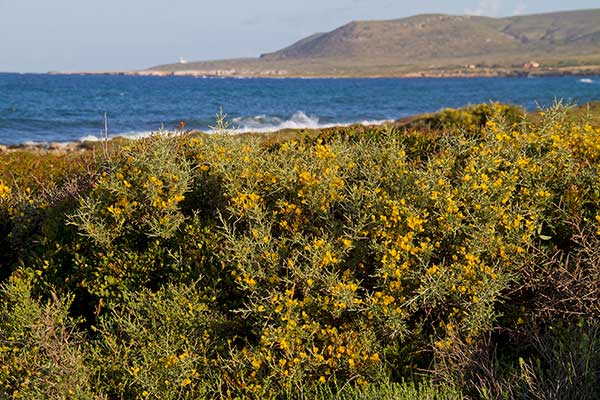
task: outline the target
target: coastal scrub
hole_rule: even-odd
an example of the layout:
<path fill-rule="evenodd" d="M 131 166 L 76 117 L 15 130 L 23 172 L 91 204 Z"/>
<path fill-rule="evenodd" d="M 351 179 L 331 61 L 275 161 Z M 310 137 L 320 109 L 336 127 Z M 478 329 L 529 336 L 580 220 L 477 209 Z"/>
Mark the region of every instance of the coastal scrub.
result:
<path fill-rule="evenodd" d="M 55 189 L 22 188 L 18 170 L 13 180 L 0 183 L 2 298 L 0 314 L 0 398 L 54 397 L 58 390 L 74 398 L 360 398 L 370 396 L 389 398 L 462 398 L 593 397 L 598 394 L 599 338 L 600 226 L 600 128 L 585 120 L 573 120 L 562 105 L 543 111 L 535 122 L 504 105 L 492 104 L 459 111 L 445 111 L 425 129 L 397 126 L 334 128 L 276 143 L 253 136 L 190 134 L 154 137 L 125 145 L 103 159 L 82 161 L 80 172 L 67 174 L 76 179 L 49 179 Z"/>

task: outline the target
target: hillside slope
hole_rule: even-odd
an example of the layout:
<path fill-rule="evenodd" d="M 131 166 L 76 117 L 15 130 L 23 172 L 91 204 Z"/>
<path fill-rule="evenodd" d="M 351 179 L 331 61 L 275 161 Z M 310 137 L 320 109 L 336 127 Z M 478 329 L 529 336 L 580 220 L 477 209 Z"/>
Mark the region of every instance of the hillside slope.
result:
<path fill-rule="evenodd" d="M 188 71 L 212 72 L 225 75 L 360 75 L 398 75 L 424 71 L 456 70 L 466 67 L 485 71 L 521 68 L 527 61 L 534 60 L 542 64 L 542 68 L 577 67 L 581 66 L 600 65 L 600 9 L 499 18 L 472 16 L 453 16 L 441 14 L 420 15 L 402 19 L 379 21 L 354 21 L 327 33 L 314 34 L 278 51 L 261 55 L 257 58 L 165 65 L 151 68 L 152 71 L 180 72 Z"/>
<path fill-rule="evenodd" d="M 264 59 L 313 58 L 339 57 L 358 58 L 368 57 L 395 58 L 401 61 L 421 60 L 426 61 L 441 58 L 487 55 L 495 53 L 534 53 L 542 50 L 553 53 L 565 51 L 569 54 L 590 54 L 600 49 L 600 10 L 577 11 L 504 18 L 499 19 L 474 16 L 422 15 L 397 20 L 352 22 L 326 34 L 317 35 L 303 40 L 279 51 L 263 55 Z"/>

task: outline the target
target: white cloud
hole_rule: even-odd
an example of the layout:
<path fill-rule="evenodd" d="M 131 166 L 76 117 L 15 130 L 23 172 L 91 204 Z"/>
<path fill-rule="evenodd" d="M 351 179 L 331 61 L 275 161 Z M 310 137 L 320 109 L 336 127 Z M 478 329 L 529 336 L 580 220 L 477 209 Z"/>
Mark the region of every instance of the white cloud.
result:
<path fill-rule="evenodd" d="M 526 13 L 527 11 L 527 4 L 523 1 L 518 1 L 513 11 L 513 15 L 522 15 Z"/>
<path fill-rule="evenodd" d="M 473 15 L 482 16 L 482 15 L 495 17 L 499 15 L 501 6 L 501 0 L 480 0 L 476 8 L 474 9 L 470 9 L 468 8 L 464 10 L 465 14 L 469 15 Z"/>

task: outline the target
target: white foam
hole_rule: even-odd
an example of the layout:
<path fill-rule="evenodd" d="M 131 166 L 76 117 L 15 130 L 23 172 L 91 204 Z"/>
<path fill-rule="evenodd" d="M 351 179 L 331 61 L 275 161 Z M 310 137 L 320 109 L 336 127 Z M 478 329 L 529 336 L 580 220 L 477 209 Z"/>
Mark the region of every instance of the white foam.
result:
<path fill-rule="evenodd" d="M 578 82 L 590 84 L 594 83 L 595 82 L 591 79 L 587 78 L 583 78 L 578 80 L 580 81 Z"/>
<path fill-rule="evenodd" d="M 247 132 L 259 133 L 274 132 L 285 129 L 321 129 L 335 127 L 343 127 L 358 124 L 366 126 L 371 125 L 381 125 L 389 122 L 392 120 L 368 120 L 348 122 L 321 123 L 319 117 L 313 115 L 309 115 L 301 111 L 299 111 L 293 114 L 291 118 L 283 120 L 281 118 L 268 116 L 263 114 L 250 117 L 238 117 L 231 120 L 233 126 L 232 133 L 249 133 Z"/>
<path fill-rule="evenodd" d="M 78 140 L 81 142 L 96 142 L 100 140 L 99 138 L 93 135 L 89 135 L 82 137 Z"/>
<path fill-rule="evenodd" d="M 122 137 L 130 139 L 139 139 L 143 138 L 148 137 L 154 134 L 161 134 L 161 131 L 134 131 L 128 132 L 117 133 L 113 135 L 109 135 L 108 139 L 110 140 L 118 137 Z M 99 141 L 104 140 L 104 137 L 97 136 L 93 135 L 85 135 L 78 140 L 81 142 L 95 142 Z"/>
<path fill-rule="evenodd" d="M 364 126 L 383 125 L 387 123 L 393 122 L 393 120 L 365 120 L 360 122 L 360 124 Z"/>
<path fill-rule="evenodd" d="M 357 124 L 365 126 L 380 125 L 391 122 L 393 120 L 366 120 L 349 122 L 321 123 L 317 116 L 309 115 L 299 110 L 288 119 L 283 119 L 263 114 L 249 117 L 237 117 L 230 120 L 232 127 L 228 132 L 233 134 L 250 133 L 264 133 L 275 132 L 286 129 L 291 129 L 295 130 L 304 129 L 322 129 L 334 127 L 345 127 Z M 109 135 L 108 140 L 118 137 L 123 137 L 129 139 L 139 139 L 158 134 L 174 134 L 165 130 L 158 130 L 156 131 L 139 131 L 121 132 Z M 95 142 L 104 140 L 103 136 L 87 135 L 79 139 L 80 142 Z M 214 129 L 206 131 L 209 133 L 217 133 Z"/>
<path fill-rule="evenodd" d="M 153 135 L 159 134 L 167 134 L 171 132 L 169 132 L 158 130 L 160 131 L 147 131 L 131 132 L 118 134 L 113 137 L 124 137 L 130 139 L 140 139 L 149 137 Z"/>
<path fill-rule="evenodd" d="M 47 142 L 43 141 L 33 141 L 29 140 L 31 141 L 25 141 L 20 143 L 21 145 L 26 146 L 42 146 L 47 144 Z"/>

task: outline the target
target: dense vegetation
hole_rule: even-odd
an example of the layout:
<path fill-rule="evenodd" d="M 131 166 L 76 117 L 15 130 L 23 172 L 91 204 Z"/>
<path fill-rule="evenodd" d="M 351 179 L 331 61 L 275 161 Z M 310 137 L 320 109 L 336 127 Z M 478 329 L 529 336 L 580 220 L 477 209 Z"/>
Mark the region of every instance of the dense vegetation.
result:
<path fill-rule="evenodd" d="M 188 134 L 181 132 L 75 154 L 8 153 L 0 157 L 0 398 L 50 399 L 341 398 L 596 398 L 600 396 L 600 128 L 585 118 L 571 118 L 564 106 L 542 111 L 533 122 L 512 107 L 485 104 L 464 110 L 449 110 L 402 127 L 361 127 L 330 129 L 280 142 L 253 136 Z"/>

